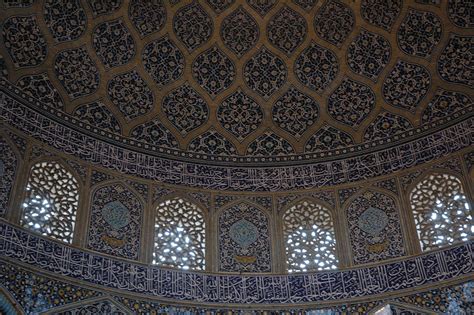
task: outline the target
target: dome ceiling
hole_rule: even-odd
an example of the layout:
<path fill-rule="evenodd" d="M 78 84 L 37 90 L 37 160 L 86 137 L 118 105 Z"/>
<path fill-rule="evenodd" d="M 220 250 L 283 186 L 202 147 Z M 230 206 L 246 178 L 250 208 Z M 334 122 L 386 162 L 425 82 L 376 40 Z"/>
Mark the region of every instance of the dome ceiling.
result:
<path fill-rule="evenodd" d="M 393 142 L 419 131 L 421 125 L 434 127 L 440 119 L 472 109 L 473 20 L 466 8 L 467 1 L 443 1 L 438 5 L 430 1 L 374 0 L 349 1 L 323 0 L 263 1 L 259 0 L 129 1 L 69 0 L 66 4 L 51 0 L 37 1 L 9 1 L 3 3 L 8 9 L 1 12 L 2 28 L 1 62 L 2 74 L 28 94 L 84 129 L 122 141 L 137 148 L 201 160 L 260 161 L 272 157 L 278 160 L 318 158 L 330 154 L 344 153 Z"/>

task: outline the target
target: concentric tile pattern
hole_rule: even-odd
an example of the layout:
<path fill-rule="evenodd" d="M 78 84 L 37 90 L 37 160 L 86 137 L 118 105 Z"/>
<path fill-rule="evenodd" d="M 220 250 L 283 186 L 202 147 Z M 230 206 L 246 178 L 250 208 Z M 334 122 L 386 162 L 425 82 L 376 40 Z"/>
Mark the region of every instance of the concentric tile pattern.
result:
<path fill-rule="evenodd" d="M 401 135 L 424 124 L 434 124 L 472 107 L 473 91 L 473 22 L 470 2 L 463 0 L 440 1 L 439 5 L 424 5 L 421 1 L 383 0 L 344 1 L 340 0 L 187 0 L 179 1 L 67 0 L 63 1 L 41 0 L 18 6 L 0 4 L 2 75 L 16 84 L 33 101 L 38 101 L 60 114 L 73 116 L 90 130 L 94 130 L 114 141 L 120 136 L 131 139 L 131 144 L 161 152 L 177 149 L 176 155 L 196 159 L 207 155 L 241 161 L 247 159 L 262 161 L 271 156 L 296 160 L 296 155 L 320 157 L 331 151 L 336 154 L 346 147 L 372 141 L 370 147 L 396 141 Z"/>

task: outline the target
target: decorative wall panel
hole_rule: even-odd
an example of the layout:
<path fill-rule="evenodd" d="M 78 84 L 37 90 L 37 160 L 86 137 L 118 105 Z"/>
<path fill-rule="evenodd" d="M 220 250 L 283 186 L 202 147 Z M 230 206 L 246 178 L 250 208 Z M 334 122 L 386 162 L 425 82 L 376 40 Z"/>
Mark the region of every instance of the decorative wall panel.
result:
<path fill-rule="evenodd" d="M 27 146 L 27 141 L 24 136 L 19 136 L 19 135 L 11 131 L 7 130 L 5 130 L 8 137 L 13 142 L 15 146 L 18 150 L 21 156 L 24 157 L 26 152 Z"/>
<path fill-rule="evenodd" d="M 128 14 L 133 24 L 142 37 L 158 31 L 163 27 L 166 20 L 166 10 L 162 0 L 152 1 L 131 0 L 128 9 Z"/>
<path fill-rule="evenodd" d="M 121 127 L 118 121 L 114 115 L 103 102 L 99 100 L 94 102 L 81 105 L 75 109 L 73 115 L 78 119 L 88 124 L 93 127 L 97 127 L 103 130 L 106 130 L 113 133 L 121 134 Z"/>
<path fill-rule="evenodd" d="M 151 42 L 146 45 L 143 50 L 142 57 L 145 69 L 148 73 L 159 86 L 163 86 L 171 83 L 177 80 L 184 74 L 185 62 L 183 54 L 172 40 L 166 36 Z"/>
<path fill-rule="evenodd" d="M 342 2 L 335 0 L 327 0 L 319 10 L 314 19 L 314 28 L 317 35 L 326 41 L 338 47 L 340 47 L 351 32 L 354 26 L 355 20 L 354 14 L 351 8 Z"/>
<path fill-rule="evenodd" d="M 9 0 L 2 4 L 6 12 L 0 19 L 6 33 L 12 35 L 13 19 L 34 18 L 37 23 L 14 23 L 21 34 L 37 35 L 34 40 L 24 37 L 4 40 L 14 54 L 4 45 L 5 69 L 16 69 L 15 62 L 23 63 L 21 73 L 10 72 L 10 79 L 27 78 L 48 73 L 52 81 L 19 79 L 17 88 L 3 82 L 3 89 L 18 101 L 29 103 L 29 108 L 47 116 L 41 119 L 42 138 L 67 152 L 92 152 L 90 147 L 67 148 L 70 144 L 94 147 L 93 162 L 113 169 L 154 179 L 168 184 L 234 190 L 288 190 L 339 184 L 386 174 L 392 170 L 405 169 L 405 160 L 412 166 L 448 154 L 441 145 L 458 152 L 459 135 L 452 133 L 446 138 L 447 130 L 469 117 L 468 98 L 458 98 L 455 112 L 442 119 L 422 120 L 423 111 L 434 89 L 445 88 L 438 79 L 454 84 L 448 91 L 469 95 L 470 78 L 469 63 L 469 4 L 465 1 L 392 1 L 368 0 L 353 2 L 334 0 L 249 1 L 221 0 L 194 1 L 154 1 L 146 4 L 136 1 L 67 0 L 62 8 L 50 0 L 30 6 L 31 2 Z M 361 115 L 360 105 L 338 113 L 338 106 L 323 101 L 334 94 L 345 78 L 358 81 L 374 92 L 375 102 L 369 115 Z M 271 115 L 272 110 L 265 103 L 276 104 L 291 86 L 318 102 L 319 114 L 305 118 L 281 119 L 283 115 Z M 236 110 L 216 114 L 215 110 L 238 89 L 256 102 L 261 111 L 253 110 L 256 120 L 239 119 L 237 124 L 247 124 L 249 130 L 237 132 L 232 124 Z M 81 117 L 72 115 L 79 106 L 100 101 L 118 117 L 92 127 Z M 267 135 L 270 130 L 290 144 L 292 150 L 262 150 L 258 155 L 248 148 L 250 143 Z M 115 76 L 136 71 L 138 75 L 117 84 L 114 101 L 105 99 L 104 88 Z M 163 122 L 153 136 L 142 133 L 138 142 L 133 131 L 137 127 L 154 125 L 157 120 Z M 368 95 L 358 90 L 344 89 L 338 99 L 355 99 Z M 389 109 L 386 105 L 394 106 L 393 114 L 402 117 L 384 117 L 374 122 L 375 116 Z M 421 67 L 415 69 L 395 68 L 395 60 Z M 206 142 L 211 151 L 197 150 L 196 138 Z M 340 123 L 358 128 L 351 132 L 352 140 L 343 133 L 349 130 Z M 435 142 L 435 135 L 445 143 L 456 136 L 455 145 Z M 405 145 L 428 141 L 419 146 L 426 152 Z M 101 138 L 103 142 L 94 144 L 97 139 L 78 140 L 83 136 Z M 187 85 L 188 96 L 175 91 Z M 49 125 L 49 119 L 54 118 L 60 127 Z M 16 116 L 33 117 L 29 114 L 16 112 Z M 111 131 L 119 129 L 124 133 L 119 135 Z M 386 89 L 379 89 L 383 78 Z M 11 125 L 22 125 L 20 118 Z M 25 97 L 22 92 L 28 92 L 32 97 Z M 122 107 L 121 116 L 115 107 Z M 32 58 L 29 47 L 36 52 Z M 47 108 L 45 102 L 57 108 Z M 408 87 L 399 82 L 409 81 Z M 397 158 L 382 158 L 389 155 Z"/>
<path fill-rule="evenodd" d="M 272 111 L 273 121 L 281 128 L 295 137 L 300 138 L 307 129 L 317 121 L 319 114 L 319 105 L 314 99 L 300 91 L 294 87 L 290 87 L 285 94 L 284 94 L 273 104 Z"/>
<path fill-rule="evenodd" d="M 261 210 L 245 202 L 240 202 L 221 212 L 219 216 L 218 238 L 219 244 L 219 271 L 248 272 L 269 272 L 272 270 L 271 261 L 271 247 L 269 219 Z"/>
<path fill-rule="evenodd" d="M 127 120 L 131 120 L 140 116 L 147 114 L 153 108 L 154 96 L 152 91 L 138 72 L 135 69 L 128 72 L 119 74 L 113 77 L 107 84 L 107 92 L 109 97 L 112 102 L 120 111 Z"/>
<path fill-rule="evenodd" d="M 228 140 L 222 135 L 215 130 L 212 129 L 207 132 L 202 134 L 195 138 L 190 142 L 187 149 L 191 152 L 201 153 L 205 154 L 210 153 L 214 155 L 232 155 L 236 154 L 237 150 L 233 143 Z"/>
<path fill-rule="evenodd" d="M 242 7 L 240 7 L 230 14 L 223 20 L 220 33 L 224 44 L 240 58 L 249 50 L 254 46 L 259 38 L 259 31 L 257 23 L 253 17 Z"/>
<path fill-rule="evenodd" d="M 10 145 L 4 138 L 0 137 L 0 153 L 1 151 L 0 160 L 0 216 L 5 215 L 9 205 L 11 194 L 19 164 L 18 158 L 15 152 Z"/>
<path fill-rule="evenodd" d="M 351 243 L 353 260 L 355 264 L 360 264 L 378 261 L 405 255 L 404 240 L 401 229 L 399 211 L 396 203 L 393 197 L 374 191 L 367 191 L 353 199 L 347 208 L 347 218 Z"/>
<path fill-rule="evenodd" d="M 197 56 L 192 65 L 194 78 L 199 85 L 213 98 L 214 98 L 220 93 L 228 89 L 232 84 L 235 79 L 236 71 L 234 63 L 227 57 L 223 51 L 216 46 L 214 46 Z"/>
<path fill-rule="evenodd" d="M 109 174 L 101 172 L 95 169 L 92 169 L 90 183 L 91 186 L 93 186 L 101 182 L 114 179 L 114 177 Z"/>
<path fill-rule="evenodd" d="M 471 97 L 463 93 L 451 91 L 441 89 L 437 89 L 436 93 L 427 106 L 423 112 L 422 121 L 425 122 L 430 122 L 459 114 L 462 110 L 471 111 L 473 110 L 474 103 Z"/>
<path fill-rule="evenodd" d="M 274 7 L 277 1 L 278 0 L 266 0 L 262 1 L 258 0 L 247 0 L 247 3 L 263 17 L 264 16 Z"/>
<path fill-rule="evenodd" d="M 143 204 L 135 194 L 125 186 L 118 183 L 100 187 L 95 190 L 92 195 L 89 223 L 87 247 L 97 251 L 124 258 L 137 259 L 139 252 L 141 241 L 141 230 L 143 218 Z"/>
<path fill-rule="evenodd" d="M 61 308 L 61 310 L 56 310 L 54 314 L 61 315 L 81 315 L 88 314 L 86 315 L 101 314 L 122 315 L 126 315 L 130 314 L 124 307 L 113 300 L 109 299 L 94 299 L 93 301 L 89 301 L 82 303 L 77 303 L 65 308 Z"/>
<path fill-rule="evenodd" d="M 216 13 L 220 13 L 223 11 L 235 2 L 235 0 L 207 0 L 207 2 L 213 9 Z"/>
<path fill-rule="evenodd" d="M 32 6 L 32 4 L 36 1 L 34 0 L 4 0 L 3 3 L 3 5 L 7 8 L 26 8 Z"/>
<path fill-rule="evenodd" d="M 250 143 L 247 149 L 247 155 L 262 156 L 271 155 L 275 156 L 282 155 L 286 155 L 294 153 L 294 149 L 290 143 L 285 139 L 279 136 L 273 132 L 269 130 Z"/>
<path fill-rule="evenodd" d="M 319 93 L 323 92 L 326 88 L 335 78 L 339 70 L 338 60 L 334 52 L 319 45 L 314 42 L 312 42 L 298 57 L 295 62 L 294 68 L 294 72 L 299 81 L 311 89 Z"/>
<path fill-rule="evenodd" d="M 63 2 L 59 2 L 52 0 L 46 0 L 44 6 L 44 19 L 48 28 L 55 40 L 59 42 L 75 40 L 83 34 L 86 28 L 87 21 L 85 12 L 79 0 L 67 0 Z"/>
<path fill-rule="evenodd" d="M 207 121 L 209 113 L 209 108 L 206 102 L 198 92 L 187 83 L 184 83 L 164 97 L 162 104 L 162 109 L 168 119 L 184 137 L 189 132 L 199 127 Z"/>
<path fill-rule="evenodd" d="M 376 81 L 378 76 L 390 60 L 391 52 L 391 47 L 388 41 L 383 36 L 368 31 L 362 28 L 361 31 L 354 41 L 349 46 L 347 54 L 347 62 L 352 71 L 360 75 L 366 76 L 372 80 Z"/>
<path fill-rule="evenodd" d="M 53 280 L 48 276 L 41 275 L 6 263 L 7 268 L 1 269 L 1 278 L 7 279 L 11 277 L 16 280 L 8 282 L 9 286 L 0 294 L 0 309 L 4 306 L 2 302 L 2 293 L 8 293 L 11 297 L 7 303 L 17 303 L 16 306 L 31 312 L 45 311 L 49 314 L 65 313 L 91 310 L 96 313 L 98 307 L 104 306 L 106 311 L 110 313 L 109 308 L 117 310 L 121 314 L 130 312 L 134 314 L 178 314 L 203 313 L 214 315 L 230 312 L 239 313 L 244 310 L 249 312 L 249 305 L 232 307 L 215 305 L 207 305 L 193 306 L 177 305 L 171 306 L 166 303 L 119 295 L 109 296 L 100 292 L 93 291 L 69 284 L 70 281 L 61 281 Z M 472 308 L 474 283 L 471 281 L 430 289 L 396 298 L 379 299 L 366 302 L 347 302 L 334 305 L 307 307 L 295 305 L 281 307 L 281 312 L 301 313 L 311 315 L 329 315 L 344 314 L 365 315 L 376 310 L 385 305 L 390 304 L 392 311 L 407 310 L 412 312 L 403 314 L 430 314 L 434 312 L 452 314 L 468 314 Z M 18 294 L 17 288 L 21 290 L 34 283 L 46 285 L 54 285 L 60 288 L 57 292 L 61 294 L 63 289 L 67 292 L 63 298 L 55 300 L 43 299 L 44 291 L 37 292 L 27 296 Z M 256 305 L 251 311 L 258 315 L 262 315 L 264 311 L 270 312 L 269 307 L 261 305 Z M 19 277 L 12 277 L 14 275 L 22 275 Z M 27 285 L 22 283 L 26 279 Z M 274 307 L 272 312 L 276 312 Z"/>
<path fill-rule="evenodd" d="M 156 118 L 146 123 L 137 126 L 131 130 L 131 138 L 148 144 L 152 144 L 170 148 L 177 148 L 178 144 L 177 140 L 169 130 L 165 128 L 161 121 L 157 118 Z"/>
<path fill-rule="evenodd" d="M 0 79 L 4 79 L 8 80 L 8 71 L 4 57 L 0 53 Z"/>
<path fill-rule="evenodd" d="M 401 0 L 385 1 L 387 0 L 361 0 L 361 12 L 362 18 L 368 22 L 373 25 L 389 31 L 400 13 L 402 7 L 403 1 Z"/>
<path fill-rule="evenodd" d="M 465 85 L 471 87 L 474 85 L 474 80 L 470 74 L 471 71 L 468 65 L 471 63 L 472 58 L 472 52 L 469 48 L 473 46 L 474 40 L 474 36 L 463 36 L 455 34 L 451 34 L 448 42 L 438 59 L 437 68 L 439 74 L 442 79 L 450 83 L 455 83 Z"/>
<path fill-rule="evenodd" d="M 343 149 L 350 145 L 355 144 L 353 138 L 347 133 L 329 125 L 325 124 L 306 142 L 305 147 L 305 152 L 320 152 L 330 149 L 328 148 L 339 149 Z"/>
<path fill-rule="evenodd" d="M 122 19 L 115 19 L 117 20 L 107 21 L 100 24 L 93 30 L 92 43 L 97 55 L 98 55 L 104 65 L 109 68 L 120 66 L 128 63 L 135 54 L 135 43 L 133 38 Z"/>
<path fill-rule="evenodd" d="M 398 30 L 397 35 L 398 45 L 403 52 L 409 55 L 426 58 L 430 56 L 434 48 L 436 47 L 440 40 L 442 35 L 442 27 L 440 19 L 434 13 L 414 10 L 413 9 L 408 11 L 403 21 Z"/>
<path fill-rule="evenodd" d="M 285 6 L 277 12 L 270 20 L 267 27 L 267 35 L 270 42 L 276 47 L 285 53 L 289 55 L 293 53 L 299 45 L 301 45 L 305 38 L 307 31 L 307 24 L 305 19 L 297 12 L 286 6 Z"/>
<path fill-rule="evenodd" d="M 211 18 L 198 2 L 193 2 L 179 9 L 173 19 L 173 29 L 177 37 L 178 37 L 190 52 L 201 46 L 209 40 L 213 32 L 213 23 Z"/>
<path fill-rule="evenodd" d="M 418 105 L 429 90 L 431 83 L 430 75 L 426 68 L 420 65 L 406 62 L 400 59 L 385 79 L 382 90 L 383 96 L 386 102 L 393 106 L 405 109 L 413 112 L 416 111 Z"/>
<path fill-rule="evenodd" d="M 402 116 L 398 115 L 385 111 L 379 114 L 369 126 L 365 129 L 364 139 L 369 140 L 377 140 L 387 138 L 391 136 L 403 134 L 406 131 L 412 128 L 412 124 L 409 120 Z"/>
<path fill-rule="evenodd" d="M 448 0 L 448 15 L 451 20 L 456 26 L 464 28 L 474 28 L 474 22 L 471 15 L 469 10 L 465 7 L 469 5 L 469 0 Z"/>
<path fill-rule="evenodd" d="M 245 65 L 243 70 L 244 80 L 248 87 L 266 100 L 274 93 L 283 86 L 287 78 L 287 68 L 283 60 L 263 46 L 259 51 L 248 60 Z"/>
<path fill-rule="evenodd" d="M 319 0 L 293 0 L 294 3 L 298 5 L 302 8 L 306 10 L 311 10 L 318 1 Z"/>
<path fill-rule="evenodd" d="M 54 108 L 63 108 L 64 104 L 63 100 L 61 96 L 55 87 L 51 82 L 47 74 L 45 73 L 39 73 L 41 74 L 30 75 L 21 77 L 16 83 L 23 91 L 34 99 Z"/>
<path fill-rule="evenodd" d="M 47 55 L 47 45 L 39 27 L 35 16 L 13 16 L 6 20 L 2 26 L 2 36 L 3 42 L 16 67 L 32 67 L 39 66 L 45 59 Z"/>
<path fill-rule="evenodd" d="M 147 183 L 138 182 L 131 180 L 125 180 L 125 182 L 137 192 L 139 193 L 139 194 L 145 201 L 149 199 L 148 198 L 149 187 Z"/>
<path fill-rule="evenodd" d="M 55 56 L 54 65 L 54 70 L 57 78 L 67 92 L 70 98 L 73 99 L 94 93 L 98 89 L 100 77 L 96 64 L 91 57 L 85 47 L 81 47 L 77 48 L 67 49 L 60 52 Z"/>
<path fill-rule="evenodd" d="M 262 122 L 264 113 L 259 104 L 249 96 L 242 92 L 242 91 L 239 87 L 238 90 L 226 98 L 219 106 L 217 110 L 217 118 L 222 127 L 235 136 L 239 141 L 243 141 L 246 137 L 257 129 Z"/>
<path fill-rule="evenodd" d="M 9 0 L 4 3 L 6 12 L 0 19 L 3 26 L 5 69 L 22 68 L 18 75 L 10 73 L 11 78 L 29 78 L 49 73 L 51 84 L 34 80 L 30 82 L 18 81 L 17 96 L 24 91 L 34 95 L 29 101 L 33 110 L 44 109 L 44 101 L 56 107 L 54 111 L 45 109 L 60 122 L 106 139 L 110 142 L 125 144 L 129 149 L 162 154 L 174 161 L 183 159 L 198 163 L 221 162 L 235 165 L 255 163 L 268 167 L 268 163 L 316 163 L 327 157 L 342 159 L 342 155 L 359 155 L 363 152 L 395 145 L 398 139 L 398 124 L 385 124 L 387 137 L 364 137 L 363 127 L 352 132 L 354 143 L 341 150 L 339 141 L 326 142 L 326 149 L 308 150 L 299 141 L 306 141 L 325 125 L 346 130 L 340 123 L 367 127 L 374 115 L 388 109 L 387 104 L 397 107 L 393 114 L 401 114 L 400 109 L 411 111 L 405 116 L 411 123 L 405 132 L 415 139 L 420 133 L 433 132 L 449 126 L 452 120 L 468 116 L 467 110 L 433 124 L 422 125 L 425 121 L 421 119 L 425 98 L 433 89 L 444 88 L 437 78 L 456 84 L 450 91 L 467 95 L 470 84 L 469 19 L 470 7 L 467 1 L 455 0 L 441 4 L 439 0 L 414 2 L 370 0 L 351 2 L 336 0 L 241 1 L 229 0 L 183 1 L 176 0 L 145 3 L 139 1 L 67 0 L 62 7 L 50 0 L 28 8 L 29 2 Z M 256 122 L 249 124 L 256 135 L 230 137 L 225 131 L 222 135 L 237 149 L 230 154 L 204 154 L 188 150 L 191 140 L 204 135 L 223 120 L 232 121 L 234 112 L 215 114 L 213 110 L 238 89 L 255 100 L 266 114 L 257 115 Z M 270 115 L 264 100 L 274 104 L 290 86 L 319 102 L 319 115 L 311 118 L 299 128 L 286 129 Z M 376 100 L 370 113 L 362 116 L 359 104 L 343 113 L 323 101 L 334 93 L 344 78 L 359 81 L 373 91 Z M 277 125 L 285 131 L 284 137 L 295 149 L 289 155 L 271 156 L 272 150 L 267 150 L 265 155 L 254 155 L 246 150 L 249 143 L 266 132 Z M 83 124 L 81 119 L 72 119 L 73 107 L 101 100 L 117 118 L 117 128 L 101 124 L 92 129 Z M 177 146 L 133 141 L 129 131 L 140 125 L 150 124 L 158 118 L 163 121 L 167 117 L 172 124 L 164 123 L 163 128 L 175 135 Z M 199 94 L 208 109 L 200 113 L 203 104 L 192 96 L 172 95 L 177 103 L 169 104 L 169 94 L 184 86 Z M 133 72 L 132 78 L 119 80 L 110 102 L 104 99 L 104 85 L 124 74 Z M 363 99 L 367 94 L 356 89 L 343 89 L 338 99 Z M 120 128 L 124 133 L 119 139 L 110 130 Z M 178 108 L 182 115 L 170 113 L 170 108 Z M 74 101 L 64 108 L 61 100 Z M 114 107 L 118 107 L 126 119 L 122 119 Z M 378 86 L 383 78 L 385 88 Z M 83 103 L 74 100 L 85 97 Z M 395 59 L 404 63 L 394 65 Z M 181 135 L 174 132 L 173 124 Z"/>
<path fill-rule="evenodd" d="M 139 1 L 67 0 L 61 8 L 51 0 L 35 1 L 0 0 L 3 46 L 0 61 L 0 92 L 0 122 L 6 139 L 33 161 L 65 160 L 64 166 L 78 176 L 75 183 L 82 196 L 78 216 L 83 227 L 75 230 L 73 247 L 40 236 L 32 230 L 50 216 L 42 195 L 31 195 L 29 227 L 4 229 L 0 218 L 0 260 L 67 281 L 107 288 L 106 296 L 59 306 L 50 313 L 85 312 L 124 304 L 133 313 L 143 310 L 150 313 L 197 312 L 206 304 L 214 312 L 238 304 L 255 310 L 257 304 L 274 305 L 274 312 L 282 305 L 297 314 L 303 308 L 324 301 L 333 306 L 343 299 L 347 305 L 313 311 L 317 313 L 368 313 L 386 305 L 387 301 L 370 301 L 372 293 L 380 297 L 402 296 L 405 292 L 462 281 L 472 276 L 472 245 L 470 241 L 414 257 L 399 257 L 405 248 L 399 227 L 385 228 L 398 199 L 407 197 L 419 177 L 432 170 L 463 174 L 471 162 L 474 129 L 470 88 L 470 3 L 462 0 L 418 1 L 265 0 Z M 333 237 L 328 238 L 330 216 L 324 207 L 335 210 L 335 218 L 345 220 L 348 208 L 361 212 L 350 219 L 359 230 L 353 256 L 344 230 L 338 230 L 337 256 L 325 250 L 309 255 L 302 243 L 335 246 Z M 293 208 L 291 239 L 296 255 L 291 271 L 334 267 L 338 258 L 345 269 L 286 275 L 254 274 L 250 272 L 285 272 L 282 220 L 286 209 Z M 156 220 L 156 234 L 150 221 L 145 229 L 145 206 L 151 219 L 149 200 L 160 206 L 177 197 L 192 200 L 208 212 L 178 201 L 165 207 Z M 230 275 L 178 270 L 151 265 L 151 260 L 175 268 L 220 271 L 221 247 L 225 247 Z M 254 209 L 253 214 L 229 224 L 219 216 L 242 204 Z M 410 254 L 417 251 L 415 226 L 404 229 Z M 27 222 L 19 209 L 9 209 L 6 217 L 16 224 Z M 62 224 L 59 239 L 71 242 L 73 224 Z M 300 232 L 300 216 L 321 224 L 325 229 L 308 226 Z M 386 197 L 359 199 L 365 188 Z M 35 297 L 24 305 L 42 307 L 45 299 Z M 354 255 L 362 263 L 370 261 L 371 265 L 352 269 Z M 456 303 L 449 301 L 440 312 L 454 312 Z M 220 241 L 222 225 L 228 229 L 227 243 Z M 453 229 L 453 235 L 463 240 L 470 234 Z M 262 229 L 268 231 L 266 243 L 258 243 Z M 296 201 L 313 200 L 309 206 L 295 207 Z M 455 292 L 442 291 L 450 297 L 462 306 Z M 400 302 L 395 312 L 413 309 Z M 312 217 L 307 210 L 316 207 L 320 216 Z M 57 189 L 51 181 L 36 185 Z M 21 203 L 21 188 L 12 199 Z M 183 300 L 199 308 L 179 306 Z M 129 193 L 113 191 L 118 184 Z M 392 233 L 401 243 L 388 242 Z M 155 233 L 156 252 L 152 258 L 153 238 Z M 199 240 L 190 250 L 191 236 Z M 454 236 L 445 237 L 446 245 L 453 242 Z M 132 207 L 141 213 L 132 219 Z M 27 181 L 26 169 L 18 179 Z M 64 199 L 74 203 L 72 192 Z M 317 241 L 308 238 L 314 232 Z M 83 252 L 77 245 L 89 248 Z M 397 257 L 389 262 L 378 261 Z"/>
<path fill-rule="evenodd" d="M 104 306 L 106 311 L 110 312 L 108 307 L 117 311 L 121 314 L 130 312 L 134 314 L 187 314 L 195 312 L 216 315 L 229 312 L 237 313 L 244 309 L 248 312 L 248 306 L 227 308 L 218 306 L 194 306 L 176 305 L 172 306 L 162 302 L 131 298 L 127 296 L 115 295 L 111 297 L 70 284 L 69 281 L 61 281 L 53 280 L 48 276 L 41 275 L 7 264 L 8 268 L 1 270 L 2 278 L 18 274 L 23 275 L 16 281 L 11 281 L 5 291 L 0 292 L 0 309 L 5 306 L 1 298 L 5 299 L 1 294 L 6 293 L 13 297 L 8 303 L 15 303 L 25 307 L 23 309 L 31 312 L 38 311 L 45 311 L 53 314 L 72 312 L 92 310 L 97 313 L 97 308 Z M 401 313 L 405 314 L 430 314 L 434 312 L 452 314 L 461 314 L 468 313 L 472 307 L 472 291 L 474 287 L 474 283 L 471 281 L 423 291 L 393 299 L 393 298 L 373 300 L 369 302 L 355 303 L 348 302 L 335 305 L 327 305 L 322 309 L 317 306 L 308 308 L 295 305 L 281 307 L 281 312 L 285 311 L 293 313 L 306 313 L 310 315 L 328 315 L 345 314 L 364 315 L 376 310 L 389 303 L 393 310 L 410 310 L 414 313 Z M 24 289 L 25 285 L 17 283 L 25 279 L 38 279 L 35 283 L 41 284 L 45 283 L 53 287 L 55 292 L 72 291 L 73 296 L 69 295 L 59 300 L 34 303 L 42 299 L 34 299 L 43 296 L 43 290 L 39 294 L 25 295 L 19 295 L 15 289 L 15 284 L 19 284 L 19 288 Z M 269 307 L 261 305 L 251 311 L 257 315 L 262 315 L 264 311 L 269 311 Z M 27 281 L 27 288 L 33 281 Z"/>
<path fill-rule="evenodd" d="M 353 128 L 357 128 L 371 112 L 375 105 L 375 93 L 366 85 L 346 77 L 339 86 L 332 92 L 327 101 L 327 109 L 330 116 L 339 122 L 347 125 Z"/>
<path fill-rule="evenodd" d="M 113 13 L 115 11 L 119 9 L 122 4 L 122 0 L 88 0 L 88 3 L 91 8 L 93 12 L 93 15 L 96 16 Z"/>
<path fill-rule="evenodd" d="M 219 209 L 233 201 L 241 199 L 246 199 L 250 201 L 259 205 L 265 209 L 269 210 L 272 209 L 272 197 L 270 196 L 265 196 L 257 195 L 259 196 L 239 195 L 216 195 L 215 198 L 214 208 Z"/>

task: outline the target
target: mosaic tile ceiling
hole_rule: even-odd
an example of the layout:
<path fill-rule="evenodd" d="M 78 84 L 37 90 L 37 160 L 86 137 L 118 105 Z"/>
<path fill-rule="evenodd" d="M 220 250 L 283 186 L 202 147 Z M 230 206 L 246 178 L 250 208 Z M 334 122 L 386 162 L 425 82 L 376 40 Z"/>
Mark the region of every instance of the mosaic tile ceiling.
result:
<path fill-rule="evenodd" d="M 136 147 L 180 151 L 189 158 L 199 159 L 205 156 L 258 158 L 303 155 L 322 156 L 329 150 L 337 153 L 350 146 L 369 142 L 383 144 L 394 141 L 411 130 L 472 109 L 474 23 L 467 0 L 432 1 L 372 0 L 205 0 L 143 1 L 101 0 L 33 1 L 3 0 L 1 13 L 1 74 L 31 96 L 60 112 L 75 118 L 86 129 L 102 135 L 109 133 L 120 135 Z"/>

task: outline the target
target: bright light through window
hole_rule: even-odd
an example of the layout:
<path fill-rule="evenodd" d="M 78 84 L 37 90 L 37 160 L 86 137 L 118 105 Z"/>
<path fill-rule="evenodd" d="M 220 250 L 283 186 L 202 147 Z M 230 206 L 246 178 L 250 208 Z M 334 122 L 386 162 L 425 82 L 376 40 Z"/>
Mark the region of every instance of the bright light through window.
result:
<path fill-rule="evenodd" d="M 48 162 L 41 162 L 34 165 L 31 170 L 26 189 L 26 196 L 22 204 L 22 208 L 23 214 L 21 224 L 25 227 L 47 236 L 61 240 L 68 243 L 72 242 L 73 235 L 79 196 L 78 191 L 78 184 L 74 176 L 61 165 L 55 162 L 50 161 Z"/>
<path fill-rule="evenodd" d="M 321 206 L 309 201 L 303 201 L 287 210 L 283 217 L 284 223 L 285 251 L 286 249 L 288 272 L 302 272 L 320 270 L 336 269 L 338 262 L 336 255 L 334 231 L 331 216 L 328 210 Z"/>
<path fill-rule="evenodd" d="M 186 270 L 188 269 L 201 270 L 205 269 L 205 226 L 204 219 L 200 210 L 193 204 L 180 198 L 164 201 L 156 208 L 155 227 L 155 237 L 153 259 L 153 263 L 163 265 L 177 267 Z"/>
<path fill-rule="evenodd" d="M 474 235 L 474 227 L 472 217 L 471 207 L 464 193 L 461 182 L 456 176 L 445 174 L 434 174 L 418 183 L 411 193 L 411 202 L 421 246 L 423 250 L 428 250 L 451 244 L 460 241 L 466 241 Z"/>

